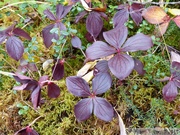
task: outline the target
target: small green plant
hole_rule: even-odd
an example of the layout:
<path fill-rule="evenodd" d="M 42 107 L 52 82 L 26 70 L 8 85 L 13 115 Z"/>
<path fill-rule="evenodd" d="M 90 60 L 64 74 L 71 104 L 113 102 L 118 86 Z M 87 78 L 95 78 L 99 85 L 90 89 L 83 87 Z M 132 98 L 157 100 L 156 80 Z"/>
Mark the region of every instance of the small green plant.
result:
<path fill-rule="evenodd" d="M 17 103 L 16 107 L 19 108 L 18 114 L 21 115 L 26 115 L 28 113 L 29 107 L 26 105 L 22 105 L 21 103 Z"/>

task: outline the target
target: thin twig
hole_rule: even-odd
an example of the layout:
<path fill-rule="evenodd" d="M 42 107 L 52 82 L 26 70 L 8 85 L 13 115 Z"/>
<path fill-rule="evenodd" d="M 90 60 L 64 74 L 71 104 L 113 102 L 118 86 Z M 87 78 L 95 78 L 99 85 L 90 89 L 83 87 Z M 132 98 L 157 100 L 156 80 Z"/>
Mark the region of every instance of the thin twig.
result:
<path fill-rule="evenodd" d="M 49 4 L 49 5 L 51 4 L 47 2 L 35 1 L 21 1 L 23 2 L 18 2 L 14 3 L 4 6 L 1 8 L 0 7 L 0 11 L 6 8 L 16 5 L 26 3 L 32 3 L 45 4 Z"/>
<path fill-rule="evenodd" d="M 153 4 L 157 5 L 166 4 L 164 5 L 172 4 L 170 5 L 180 4 L 180 1 L 176 2 L 152 2 L 151 0 L 146 2 L 142 2 L 130 0 L 127 1 L 129 2 L 141 4 Z"/>
<path fill-rule="evenodd" d="M 37 118 L 33 120 L 34 121 L 30 123 L 29 126 L 32 126 L 36 121 L 42 117 L 44 116 L 41 116 L 37 117 Z"/>

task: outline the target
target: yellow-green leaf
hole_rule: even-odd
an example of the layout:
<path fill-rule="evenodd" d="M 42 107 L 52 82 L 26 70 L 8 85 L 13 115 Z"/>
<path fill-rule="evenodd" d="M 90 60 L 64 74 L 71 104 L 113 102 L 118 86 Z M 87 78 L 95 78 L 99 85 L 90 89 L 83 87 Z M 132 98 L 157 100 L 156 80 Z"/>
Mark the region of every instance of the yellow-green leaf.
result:
<path fill-rule="evenodd" d="M 176 8 L 172 9 L 168 8 L 168 12 L 175 16 L 180 15 L 180 9 L 174 9 Z"/>

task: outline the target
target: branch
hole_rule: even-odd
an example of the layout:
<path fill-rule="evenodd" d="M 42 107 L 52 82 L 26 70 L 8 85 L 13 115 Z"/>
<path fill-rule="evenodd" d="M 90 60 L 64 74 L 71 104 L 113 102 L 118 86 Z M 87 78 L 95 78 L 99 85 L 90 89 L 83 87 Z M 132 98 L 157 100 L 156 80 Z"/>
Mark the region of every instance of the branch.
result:
<path fill-rule="evenodd" d="M 165 4 L 166 5 L 170 4 L 175 5 L 176 4 L 180 4 L 180 1 L 176 2 L 152 2 L 151 0 L 146 2 L 142 2 L 131 0 L 126 0 L 129 2 L 141 4 L 146 4 L 150 3 L 151 4 L 160 5 Z"/>

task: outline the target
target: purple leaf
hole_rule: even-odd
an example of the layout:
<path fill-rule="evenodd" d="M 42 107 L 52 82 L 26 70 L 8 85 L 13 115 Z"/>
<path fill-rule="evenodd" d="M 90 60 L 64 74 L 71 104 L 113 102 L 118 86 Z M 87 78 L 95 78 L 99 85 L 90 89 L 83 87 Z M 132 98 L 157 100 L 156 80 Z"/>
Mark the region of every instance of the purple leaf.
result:
<path fill-rule="evenodd" d="M 75 18 L 75 23 L 78 23 L 80 19 L 82 19 L 86 14 L 87 16 L 87 12 L 85 11 L 83 11 L 79 13 Z"/>
<path fill-rule="evenodd" d="M 171 52 L 171 60 L 172 62 L 175 61 L 180 63 L 180 55 L 179 54 L 172 51 Z"/>
<path fill-rule="evenodd" d="M 126 54 L 121 54 L 119 53 L 117 54 L 112 58 L 108 61 L 108 63 L 110 70 L 118 79 L 123 80 L 131 73 L 134 67 L 134 61 L 130 56 Z"/>
<path fill-rule="evenodd" d="M 10 36 L 12 37 L 9 37 L 6 43 L 6 48 L 7 52 L 11 57 L 17 61 L 21 58 L 24 52 L 24 48 L 23 44 L 21 40 L 14 36 Z"/>
<path fill-rule="evenodd" d="M 103 33 L 103 35 L 105 39 L 109 44 L 117 49 L 119 49 L 125 41 L 127 37 L 128 33 L 128 31 L 127 27 L 123 26 L 119 26 L 121 27 L 115 28 L 113 29 Z"/>
<path fill-rule="evenodd" d="M 33 72 L 36 71 L 38 71 L 37 67 L 35 63 L 28 63 L 27 67 L 29 67 L 27 68 Z"/>
<path fill-rule="evenodd" d="M 43 41 L 46 47 L 48 48 L 52 45 L 52 41 L 51 41 L 53 38 L 57 40 L 59 38 L 58 34 L 54 33 L 50 33 L 50 30 L 57 27 L 56 26 L 55 24 L 51 24 L 47 26 L 42 30 L 42 33 Z"/>
<path fill-rule="evenodd" d="M 73 95 L 81 97 L 87 97 L 91 95 L 90 89 L 88 84 L 85 80 L 80 77 L 74 76 L 70 76 L 72 77 L 67 77 L 66 80 L 66 85 L 68 89 Z"/>
<path fill-rule="evenodd" d="M 144 68 L 144 66 L 140 60 L 136 59 L 134 59 L 134 66 L 135 64 L 134 68 L 138 73 L 138 74 L 143 76 L 144 75 L 146 71 L 142 68 Z"/>
<path fill-rule="evenodd" d="M 102 17 L 107 21 L 108 21 L 108 16 L 103 12 L 98 12 L 101 16 Z"/>
<path fill-rule="evenodd" d="M 70 9 L 71 11 L 72 5 L 66 6 L 64 6 L 60 4 L 59 3 L 56 7 L 56 15 L 58 20 L 62 19 L 63 18 L 67 15 L 68 12 L 69 14 Z"/>
<path fill-rule="evenodd" d="M 173 79 L 180 80 L 180 63 L 175 61 L 173 61 L 171 65 L 171 72 Z"/>
<path fill-rule="evenodd" d="M 129 17 L 128 9 L 126 8 L 124 8 L 122 9 L 115 14 L 113 18 L 113 21 L 114 27 L 120 26 L 124 25 L 125 21 L 126 23 Z"/>
<path fill-rule="evenodd" d="M 2 44 L 2 43 L 7 37 L 8 36 L 4 33 L 6 32 L 0 31 L 0 44 Z"/>
<path fill-rule="evenodd" d="M 13 76 L 16 81 L 24 84 L 25 83 L 29 83 L 27 82 L 32 81 L 32 78 L 28 77 L 18 73 L 15 73 L 15 76 Z"/>
<path fill-rule="evenodd" d="M 13 87 L 13 90 L 23 90 L 27 87 L 28 83 L 18 86 Z"/>
<path fill-rule="evenodd" d="M 43 13 L 51 20 L 54 20 L 55 22 L 56 18 L 52 12 L 48 9 L 46 9 L 46 11 L 45 9 Z"/>
<path fill-rule="evenodd" d="M 90 46 L 86 49 L 86 55 L 88 59 L 93 60 L 107 56 L 114 54 L 116 51 L 116 49 L 112 47 L 111 47 L 104 42 L 100 41 L 97 41 L 95 42 Z"/>
<path fill-rule="evenodd" d="M 75 37 L 72 37 L 71 42 L 72 46 L 76 48 L 81 49 L 81 45 L 82 45 L 81 41 L 77 36 L 73 36 Z"/>
<path fill-rule="evenodd" d="M 20 130 L 15 133 L 14 135 L 39 135 L 36 131 L 28 126 L 27 127 Z"/>
<path fill-rule="evenodd" d="M 104 73 L 108 72 L 109 68 L 108 65 L 108 61 L 104 60 L 99 61 L 96 65 L 94 71 L 95 76 L 96 75 L 100 73 Z"/>
<path fill-rule="evenodd" d="M 41 91 L 39 84 L 32 92 L 31 95 L 31 101 L 33 105 L 33 106 L 35 109 L 40 105 Z"/>
<path fill-rule="evenodd" d="M 133 20 L 136 24 L 137 26 L 142 22 L 142 18 L 140 10 L 141 8 L 142 10 L 143 6 L 142 4 L 133 3 L 130 7 L 130 14 Z"/>
<path fill-rule="evenodd" d="M 36 80 L 33 80 L 28 82 L 26 87 L 23 89 L 21 90 L 31 90 L 32 91 L 37 88 L 39 84 L 38 83 Z"/>
<path fill-rule="evenodd" d="M 87 119 L 91 116 L 93 109 L 93 105 L 92 98 L 86 98 L 81 100 L 75 105 L 74 109 L 75 115 L 78 121 L 83 121 Z"/>
<path fill-rule="evenodd" d="M 19 28 L 15 28 L 13 31 L 13 32 L 16 36 L 20 36 L 25 38 L 29 40 L 31 40 L 31 38 L 28 33 L 27 33 L 23 30 Z"/>
<path fill-rule="evenodd" d="M 49 82 L 47 82 L 49 78 L 49 76 L 47 75 L 43 75 L 45 76 L 41 76 L 38 82 L 39 82 L 40 87 L 41 87 L 47 84 Z"/>
<path fill-rule="evenodd" d="M 152 39 L 148 36 L 141 33 L 139 33 L 131 37 L 127 40 L 122 48 L 122 51 L 126 52 L 127 51 L 132 52 L 140 50 L 147 50 L 153 46 Z"/>
<path fill-rule="evenodd" d="M 173 19 L 173 20 L 180 29 L 180 15 L 179 15 L 174 18 Z"/>
<path fill-rule="evenodd" d="M 177 87 L 174 82 L 175 81 L 170 81 L 164 86 L 162 92 L 163 90 L 163 98 L 168 102 L 170 102 L 174 100 L 178 94 Z"/>
<path fill-rule="evenodd" d="M 100 15 L 96 12 L 91 12 L 88 16 L 86 20 L 86 28 L 89 33 L 95 38 L 97 38 L 97 37 L 100 33 L 103 27 L 103 22 Z"/>
<path fill-rule="evenodd" d="M 61 22 L 59 22 L 55 24 L 55 27 L 59 28 L 60 31 L 63 30 L 65 31 L 66 30 L 66 26 Z"/>
<path fill-rule="evenodd" d="M 164 78 L 160 79 L 156 79 L 157 81 L 164 82 L 170 80 L 170 77 L 165 76 Z"/>
<path fill-rule="evenodd" d="M 59 80 L 63 78 L 64 76 L 64 60 L 58 60 L 55 64 L 52 69 L 53 69 L 53 80 Z"/>
<path fill-rule="evenodd" d="M 112 106 L 108 101 L 103 98 L 97 97 L 96 96 L 93 100 L 94 106 L 94 115 L 95 115 L 100 119 L 106 121 L 111 121 L 114 116 L 114 110 Z"/>
<path fill-rule="evenodd" d="M 51 82 L 49 83 L 48 84 L 48 96 L 51 98 L 57 98 L 60 94 L 60 90 L 59 86 L 58 86 L 55 84 Z"/>
<path fill-rule="evenodd" d="M 100 73 L 102 74 L 98 74 L 97 77 L 96 75 L 92 81 L 92 85 L 93 93 L 96 95 L 104 93 L 110 88 L 112 83 L 112 79 L 109 73 Z"/>

